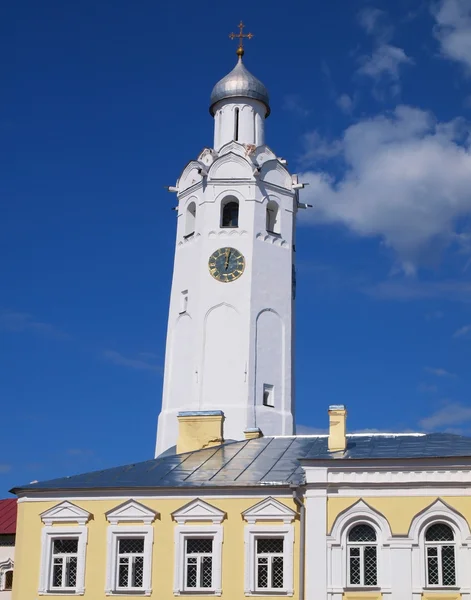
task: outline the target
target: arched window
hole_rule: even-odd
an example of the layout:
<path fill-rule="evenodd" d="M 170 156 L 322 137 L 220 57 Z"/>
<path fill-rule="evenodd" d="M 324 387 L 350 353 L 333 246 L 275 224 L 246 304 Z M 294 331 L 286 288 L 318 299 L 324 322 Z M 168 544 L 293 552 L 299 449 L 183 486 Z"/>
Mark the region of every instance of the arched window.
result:
<path fill-rule="evenodd" d="M 348 539 L 347 543 L 348 553 L 347 577 L 349 586 L 376 586 L 378 578 L 377 573 L 377 557 L 376 534 L 375 530 L 369 525 L 362 523 L 351 528 L 348 534 Z"/>
<path fill-rule="evenodd" d="M 239 212 L 239 204 L 237 200 L 232 198 L 222 203 L 222 207 L 221 222 L 221 227 L 226 228 L 238 228 Z"/>
<path fill-rule="evenodd" d="M 454 533 L 451 527 L 443 523 L 434 523 L 428 527 L 425 533 L 425 541 L 427 586 L 456 586 L 456 575 L 455 554 Z"/>
<path fill-rule="evenodd" d="M 279 207 L 277 203 L 273 201 L 269 201 L 267 205 L 266 214 L 266 226 L 267 232 L 271 233 L 280 234 L 280 226 L 279 211 Z"/>
<path fill-rule="evenodd" d="M 195 232 L 196 220 L 196 206 L 195 202 L 191 202 L 188 206 L 186 212 L 185 219 L 185 238 L 192 236 Z"/>
<path fill-rule="evenodd" d="M 6 590 L 12 590 L 13 582 L 13 570 L 10 570 L 5 572 L 4 577 L 4 584 L 3 589 Z"/>

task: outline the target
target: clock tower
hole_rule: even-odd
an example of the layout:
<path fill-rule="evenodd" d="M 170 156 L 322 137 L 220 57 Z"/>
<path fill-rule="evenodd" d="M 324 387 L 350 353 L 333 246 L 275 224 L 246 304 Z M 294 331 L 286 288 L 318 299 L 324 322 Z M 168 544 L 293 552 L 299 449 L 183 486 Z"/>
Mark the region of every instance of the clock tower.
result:
<path fill-rule="evenodd" d="M 224 411 L 224 439 L 243 439 L 245 429 L 258 428 L 266 435 L 289 435 L 294 433 L 294 396 L 293 373 L 294 350 L 295 240 L 295 218 L 298 207 L 298 189 L 302 186 L 286 167 L 286 161 L 278 157 L 265 143 L 265 122 L 270 113 L 269 97 L 265 86 L 247 70 L 242 60 L 244 51 L 240 42 L 236 67 L 215 85 L 211 95 L 210 112 L 214 119 L 214 144 L 188 163 L 172 191 L 176 192 L 178 201 L 176 245 L 168 324 L 162 406 L 158 424 L 156 455 L 175 445 L 178 433 L 177 414 L 183 411 Z M 241 24 L 239 39 L 243 37 Z"/>

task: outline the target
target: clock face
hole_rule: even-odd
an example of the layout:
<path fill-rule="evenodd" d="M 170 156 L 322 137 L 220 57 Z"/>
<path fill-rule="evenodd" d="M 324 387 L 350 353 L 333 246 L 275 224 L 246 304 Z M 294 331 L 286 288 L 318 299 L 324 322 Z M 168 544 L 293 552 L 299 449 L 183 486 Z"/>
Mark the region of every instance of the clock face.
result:
<path fill-rule="evenodd" d="M 231 282 L 239 278 L 243 273 L 245 266 L 245 260 L 242 254 L 236 249 L 229 247 L 225 247 L 217 250 L 210 256 L 208 263 L 210 274 L 217 280 L 221 282 Z"/>

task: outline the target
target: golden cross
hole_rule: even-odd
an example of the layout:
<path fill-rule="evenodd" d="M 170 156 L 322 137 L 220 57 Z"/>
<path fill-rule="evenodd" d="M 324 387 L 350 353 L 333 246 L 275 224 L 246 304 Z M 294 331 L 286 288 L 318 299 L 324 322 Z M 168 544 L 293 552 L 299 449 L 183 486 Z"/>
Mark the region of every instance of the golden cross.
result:
<path fill-rule="evenodd" d="M 244 35 L 243 30 L 245 26 L 242 21 L 240 21 L 239 26 L 239 32 L 238 34 L 232 33 L 229 34 L 230 39 L 231 39 L 239 38 L 239 45 L 237 49 L 237 56 L 242 57 L 244 53 L 243 43 L 243 39 L 245 38 L 250 39 L 254 37 L 255 36 L 251 33 L 245 34 Z"/>

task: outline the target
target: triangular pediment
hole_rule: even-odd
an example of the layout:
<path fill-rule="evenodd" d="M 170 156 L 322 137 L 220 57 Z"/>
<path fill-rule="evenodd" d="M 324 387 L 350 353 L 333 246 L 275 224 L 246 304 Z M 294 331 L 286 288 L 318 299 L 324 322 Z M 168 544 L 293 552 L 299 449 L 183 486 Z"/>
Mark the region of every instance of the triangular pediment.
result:
<path fill-rule="evenodd" d="M 157 512 L 136 501 L 131 499 L 105 513 L 107 520 L 112 524 L 117 524 L 123 522 L 142 522 L 149 525 L 160 515 Z"/>
<path fill-rule="evenodd" d="M 172 513 L 172 516 L 177 523 L 181 524 L 185 524 L 185 522 L 198 521 L 209 521 L 215 524 L 220 524 L 226 516 L 226 513 L 198 498 L 197 498 L 176 511 Z"/>
<path fill-rule="evenodd" d="M 242 513 L 242 515 L 247 522 L 252 524 L 258 521 L 282 521 L 285 523 L 290 523 L 296 518 L 296 512 L 270 496 L 264 500 L 251 507 Z"/>
<path fill-rule="evenodd" d="M 40 514 L 42 522 L 46 525 L 51 525 L 55 523 L 59 523 L 72 522 L 81 525 L 85 525 L 91 517 L 91 513 L 75 505 L 68 501 L 65 501 Z"/>

